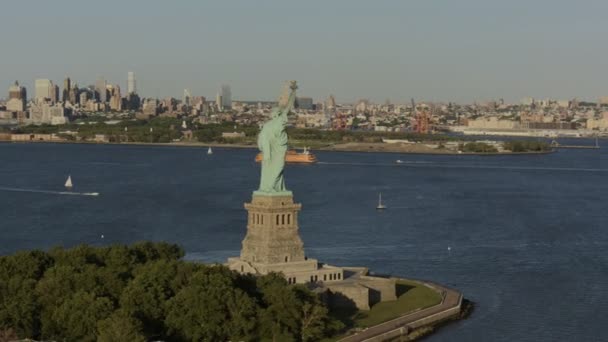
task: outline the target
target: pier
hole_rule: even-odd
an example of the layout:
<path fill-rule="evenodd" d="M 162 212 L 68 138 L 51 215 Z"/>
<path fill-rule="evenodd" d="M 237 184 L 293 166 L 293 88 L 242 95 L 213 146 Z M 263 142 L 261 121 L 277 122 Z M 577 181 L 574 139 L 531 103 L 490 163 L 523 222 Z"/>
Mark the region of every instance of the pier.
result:
<path fill-rule="evenodd" d="M 551 141 L 551 146 L 555 149 L 600 149 L 599 142 L 597 138 L 596 136 L 596 138 L 595 145 L 563 145 L 559 144 L 556 140 Z"/>

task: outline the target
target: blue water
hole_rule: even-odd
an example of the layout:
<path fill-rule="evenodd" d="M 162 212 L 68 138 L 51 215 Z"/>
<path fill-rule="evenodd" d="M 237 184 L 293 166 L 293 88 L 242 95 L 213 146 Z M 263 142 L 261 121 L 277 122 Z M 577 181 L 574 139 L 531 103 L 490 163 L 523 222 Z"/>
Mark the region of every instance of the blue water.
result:
<path fill-rule="evenodd" d="M 608 341 L 608 225 L 608 148 L 600 150 L 562 150 L 555 154 L 520 156 L 440 156 L 318 152 L 319 165 L 287 166 L 286 183 L 303 207 L 299 224 L 308 255 L 336 265 L 370 266 L 375 272 L 436 281 L 459 289 L 478 305 L 470 319 L 444 327 L 427 341 Z M 245 231 L 246 215 L 243 206 L 257 185 L 260 169 L 253 161 L 256 151 L 217 148 L 212 156 L 206 156 L 206 148 L 51 144 L 0 144 L 0 255 L 23 249 L 46 248 L 58 245 L 128 243 L 140 240 L 165 240 L 183 245 L 188 259 L 217 262 L 238 254 Z M 99 196 L 59 195 L 67 175 L 71 173 L 76 193 L 100 192 Z M 380 191 L 389 209 L 378 213 L 374 208 Z M 395 159 L 405 160 L 405 164 L 394 164 Z M 593 141 L 576 140 L 580 144 Z"/>

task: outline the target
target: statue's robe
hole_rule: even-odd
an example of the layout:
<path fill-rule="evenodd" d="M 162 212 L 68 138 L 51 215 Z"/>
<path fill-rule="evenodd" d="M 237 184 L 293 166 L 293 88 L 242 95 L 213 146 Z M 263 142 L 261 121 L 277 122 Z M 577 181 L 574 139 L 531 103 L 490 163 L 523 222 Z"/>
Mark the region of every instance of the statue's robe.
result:
<path fill-rule="evenodd" d="M 285 162 L 285 156 L 287 149 L 288 138 L 285 129 L 286 118 L 279 112 L 274 115 L 273 119 L 264 124 L 258 138 L 258 146 L 263 155 L 259 192 L 274 193 L 287 191 L 285 184 L 283 173 Z"/>

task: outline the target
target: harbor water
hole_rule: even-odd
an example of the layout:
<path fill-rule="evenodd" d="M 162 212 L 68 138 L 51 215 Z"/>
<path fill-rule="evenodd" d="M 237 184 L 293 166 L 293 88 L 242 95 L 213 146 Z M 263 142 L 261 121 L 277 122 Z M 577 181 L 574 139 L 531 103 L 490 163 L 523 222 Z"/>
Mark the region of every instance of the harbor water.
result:
<path fill-rule="evenodd" d="M 287 187 L 294 192 L 295 200 L 304 206 L 298 220 L 307 255 L 328 263 L 343 266 L 369 266 L 375 273 L 430 280 L 461 290 L 476 306 L 471 318 L 447 326 L 429 337 L 427 341 L 608 341 L 608 206 L 608 149 L 604 149 L 562 150 L 552 154 L 499 156 L 459 156 L 316 152 L 319 163 L 312 165 L 288 165 L 285 171 Z M 147 240 L 175 242 L 186 250 L 186 259 L 220 263 L 238 254 L 246 229 L 246 213 L 243 207 L 259 184 L 259 166 L 254 161 L 257 150 L 216 148 L 207 156 L 207 148 L 183 147 L 29 143 L 25 144 L 0 143 L 0 255 L 24 249 L 46 249 L 57 245 L 70 246 L 85 243 L 98 246 Z M 69 174 L 73 181 L 72 195 L 62 187 Z M 387 210 L 375 211 L 380 192 Z M 576 144 L 595 145 L 595 140 L 576 140 Z"/>

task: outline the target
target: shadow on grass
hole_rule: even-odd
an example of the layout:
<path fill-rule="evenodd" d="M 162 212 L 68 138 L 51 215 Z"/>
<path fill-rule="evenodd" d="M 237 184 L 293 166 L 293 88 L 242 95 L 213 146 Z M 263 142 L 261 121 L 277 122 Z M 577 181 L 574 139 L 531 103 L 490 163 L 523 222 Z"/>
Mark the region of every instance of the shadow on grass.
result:
<path fill-rule="evenodd" d="M 396 286 L 396 295 L 398 299 L 400 297 L 412 289 L 413 289 L 416 287 L 411 285 L 401 283 L 397 283 Z"/>

